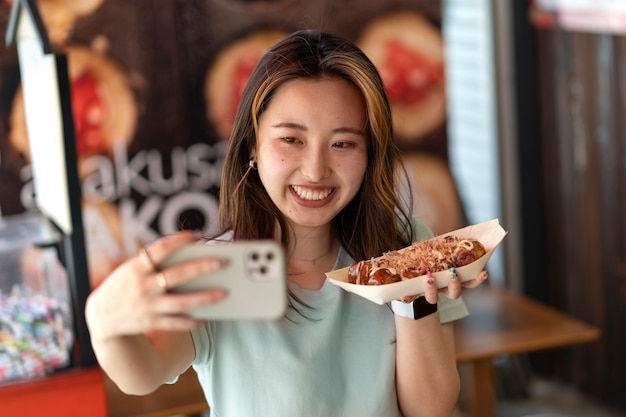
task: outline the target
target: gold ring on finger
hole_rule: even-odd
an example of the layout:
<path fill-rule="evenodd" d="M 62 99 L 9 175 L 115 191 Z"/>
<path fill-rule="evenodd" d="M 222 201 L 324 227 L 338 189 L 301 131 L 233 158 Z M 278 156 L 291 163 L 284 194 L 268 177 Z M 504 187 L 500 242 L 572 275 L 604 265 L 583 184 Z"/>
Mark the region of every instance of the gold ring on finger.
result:
<path fill-rule="evenodd" d="M 148 268 L 149 272 L 152 272 L 157 270 L 156 266 L 145 247 L 142 247 L 139 251 L 139 256 L 143 262 L 146 267 Z"/>
<path fill-rule="evenodd" d="M 168 287 L 167 279 L 166 278 L 164 272 L 161 271 L 156 274 L 157 285 L 158 283 L 159 288 L 165 291 L 167 291 Z"/>

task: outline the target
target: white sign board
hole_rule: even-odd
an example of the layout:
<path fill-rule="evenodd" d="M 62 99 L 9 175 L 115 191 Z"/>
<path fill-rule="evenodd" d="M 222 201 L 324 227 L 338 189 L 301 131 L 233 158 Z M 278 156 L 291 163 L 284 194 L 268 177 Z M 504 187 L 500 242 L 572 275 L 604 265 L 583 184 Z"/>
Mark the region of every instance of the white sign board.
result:
<path fill-rule="evenodd" d="M 72 225 L 70 212 L 61 106 L 57 72 L 56 59 L 54 54 L 44 54 L 40 40 L 37 36 L 33 25 L 27 13 L 21 13 L 19 25 L 17 46 L 19 58 L 27 128 L 29 140 L 36 202 L 40 210 L 45 214 L 66 234 L 72 234 Z"/>
<path fill-rule="evenodd" d="M 626 34 L 626 0 L 535 0 L 536 6 L 540 12 L 546 12 L 554 15 L 555 22 L 561 28 L 577 31 L 599 33 L 622 34 Z"/>

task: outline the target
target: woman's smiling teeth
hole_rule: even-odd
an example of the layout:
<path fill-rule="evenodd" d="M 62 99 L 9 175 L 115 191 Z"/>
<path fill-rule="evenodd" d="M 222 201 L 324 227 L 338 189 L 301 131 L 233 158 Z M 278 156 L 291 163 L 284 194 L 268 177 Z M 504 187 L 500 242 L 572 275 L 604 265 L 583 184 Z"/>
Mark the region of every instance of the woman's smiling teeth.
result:
<path fill-rule="evenodd" d="M 315 190 L 303 187 L 292 185 L 291 187 L 294 192 L 301 198 L 305 200 L 314 201 L 322 200 L 328 197 L 332 192 L 334 188 L 330 188 L 323 190 Z"/>

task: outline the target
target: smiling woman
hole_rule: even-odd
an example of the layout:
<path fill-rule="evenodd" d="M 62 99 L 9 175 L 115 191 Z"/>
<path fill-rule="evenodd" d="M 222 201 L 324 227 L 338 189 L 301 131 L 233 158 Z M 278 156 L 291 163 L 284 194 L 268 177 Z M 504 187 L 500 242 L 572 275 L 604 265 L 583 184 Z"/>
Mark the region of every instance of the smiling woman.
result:
<path fill-rule="evenodd" d="M 173 287 L 224 268 L 224 261 L 213 256 L 154 271 L 136 256 L 121 266 L 90 296 L 87 311 L 94 348 L 108 375 L 126 392 L 144 394 L 173 379 L 193 364 L 213 415 L 245 417 L 258 415 L 285 416 L 451 416 L 460 389 L 450 322 L 467 314 L 460 296 L 463 286 L 474 287 L 484 281 L 480 278 L 463 282 L 453 276 L 441 291 L 429 280 L 424 279 L 425 296 L 404 307 L 424 306 L 424 314 L 408 316 L 400 309 L 370 302 L 327 281 L 324 273 L 432 237 L 431 230 L 411 215 L 411 205 L 403 203 L 398 193 L 397 168 L 402 163 L 392 139 L 390 110 L 381 79 L 372 63 L 354 44 L 338 36 L 312 31 L 302 31 L 291 34 L 270 49 L 254 69 L 242 94 L 225 160 L 220 191 L 221 232 L 210 241 L 269 239 L 282 243 L 285 250 L 289 309 L 279 320 L 211 320 L 202 323 L 184 314 L 189 310 L 213 304 L 233 295 L 215 287 L 188 294 L 170 294 L 158 285 L 159 276 Z M 156 266 L 181 247 L 193 243 L 198 237 L 188 232 L 164 237 L 145 249 Z M 368 349 L 346 349 L 346 345 L 364 346 Z M 418 294 L 405 294 L 411 300 Z"/>

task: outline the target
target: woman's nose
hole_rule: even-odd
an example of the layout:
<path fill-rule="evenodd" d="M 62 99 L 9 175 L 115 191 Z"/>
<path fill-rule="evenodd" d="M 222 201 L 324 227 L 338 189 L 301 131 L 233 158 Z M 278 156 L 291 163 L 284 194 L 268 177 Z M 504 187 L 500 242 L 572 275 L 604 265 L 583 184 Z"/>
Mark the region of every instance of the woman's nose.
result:
<path fill-rule="evenodd" d="M 328 156 L 323 150 L 315 150 L 303 158 L 302 165 L 302 173 L 309 179 L 314 182 L 322 180 L 330 175 L 330 166 Z"/>

